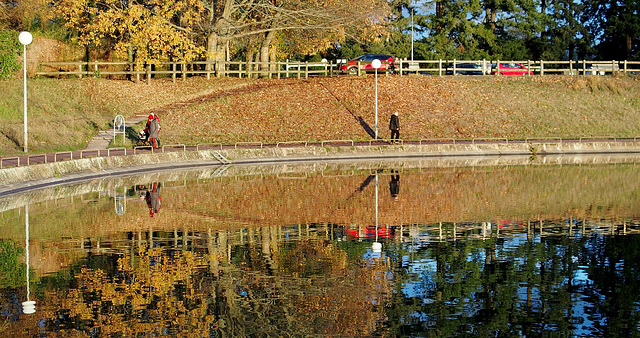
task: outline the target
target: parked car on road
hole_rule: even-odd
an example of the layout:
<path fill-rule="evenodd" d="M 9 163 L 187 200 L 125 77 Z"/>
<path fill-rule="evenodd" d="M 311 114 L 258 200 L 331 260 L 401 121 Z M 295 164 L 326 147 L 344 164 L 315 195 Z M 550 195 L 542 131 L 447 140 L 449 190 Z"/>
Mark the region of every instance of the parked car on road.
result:
<path fill-rule="evenodd" d="M 492 74 L 498 74 L 498 70 L 500 75 L 533 75 L 533 72 L 527 69 L 526 67 L 519 63 L 507 62 L 500 62 L 499 69 L 494 62 L 492 65 Z"/>
<path fill-rule="evenodd" d="M 455 63 L 455 75 L 483 75 L 482 63 Z M 454 75 L 454 66 L 446 70 L 446 75 Z"/>
<path fill-rule="evenodd" d="M 620 70 L 618 65 L 617 64 L 613 65 L 610 63 L 595 63 L 593 64 L 588 64 L 587 66 L 587 70 L 585 75 L 604 75 L 608 73 L 610 74 L 614 72 L 616 72 Z"/>
<path fill-rule="evenodd" d="M 395 70 L 394 59 L 391 55 L 385 54 L 364 54 L 353 59 L 349 61 L 345 64 L 340 67 L 340 70 L 349 74 L 358 74 L 358 64 L 360 64 L 360 69 L 367 72 L 372 72 L 375 70 L 372 65 L 372 60 L 377 59 L 381 61 L 381 66 L 378 71 L 387 72 L 392 72 Z"/>

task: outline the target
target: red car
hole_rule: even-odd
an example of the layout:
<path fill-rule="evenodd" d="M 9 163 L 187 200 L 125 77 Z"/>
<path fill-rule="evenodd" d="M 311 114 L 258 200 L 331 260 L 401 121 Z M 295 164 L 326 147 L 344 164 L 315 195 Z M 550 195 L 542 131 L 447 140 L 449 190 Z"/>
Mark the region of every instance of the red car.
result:
<path fill-rule="evenodd" d="M 340 70 L 349 74 L 358 74 L 358 65 L 360 62 L 360 69 L 369 72 L 375 71 L 372 65 L 372 60 L 377 59 L 381 61 L 381 65 L 378 71 L 387 72 L 393 72 L 395 68 L 394 63 L 394 59 L 391 55 L 383 54 L 365 54 L 349 61 L 345 65 L 340 66 Z"/>
<path fill-rule="evenodd" d="M 499 70 L 496 66 L 496 64 L 492 64 L 492 74 L 496 75 L 499 71 L 499 75 L 533 75 L 533 72 L 529 70 L 524 66 L 519 63 L 501 62 L 499 65 Z"/>

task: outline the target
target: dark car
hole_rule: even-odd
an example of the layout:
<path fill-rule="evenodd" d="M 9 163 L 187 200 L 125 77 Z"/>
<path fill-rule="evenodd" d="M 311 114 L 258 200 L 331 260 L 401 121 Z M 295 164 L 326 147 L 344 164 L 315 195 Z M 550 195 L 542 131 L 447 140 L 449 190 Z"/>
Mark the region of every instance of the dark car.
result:
<path fill-rule="evenodd" d="M 390 55 L 386 54 L 364 54 L 353 59 L 349 61 L 345 64 L 340 67 L 340 70 L 349 74 L 358 74 L 358 64 L 360 64 L 360 69 L 368 72 L 372 72 L 375 70 L 372 65 L 372 60 L 377 59 L 381 61 L 381 65 L 378 71 L 389 72 L 393 72 L 395 68 L 394 62 L 394 58 Z"/>
<path fill-rule="evenodd" d="M 483 75 L 483 66 L 479 63 L 455 63 L 455 75 Z M 446 75 L 454 75 L 454 68 L 452 67 L 446 70 Z"/>

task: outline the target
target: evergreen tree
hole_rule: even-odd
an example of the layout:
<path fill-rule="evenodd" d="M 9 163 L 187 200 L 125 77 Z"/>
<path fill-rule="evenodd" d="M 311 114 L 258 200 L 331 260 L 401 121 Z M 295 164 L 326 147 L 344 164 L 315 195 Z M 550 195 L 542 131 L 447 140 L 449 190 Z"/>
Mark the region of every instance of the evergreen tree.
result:
<path fill-rule="evenodd" d="M 633 0 L 584 0 L 585 8 L 583 12 L 582 21 L 588 28 L 593 40 L 592 41 L 597 53 L 597 58 L 605 60 L 637 60 L 640 56 L 639 44 L 640 40 L 640 2 Z"/>

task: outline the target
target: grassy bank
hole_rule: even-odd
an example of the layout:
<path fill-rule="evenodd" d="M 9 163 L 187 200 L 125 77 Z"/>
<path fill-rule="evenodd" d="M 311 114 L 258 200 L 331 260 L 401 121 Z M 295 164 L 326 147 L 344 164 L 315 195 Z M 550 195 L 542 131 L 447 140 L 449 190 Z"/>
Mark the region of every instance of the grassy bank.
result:
<path fill-rule="evenodd" d="M 36 152 L 84 148 L 88 140 L 99 130 L 108 128 L 117 113 L 129 118 L 154 110 L 160 114 L 163 129 L 161 135 L 164 144 L 254 141 L 266 142 L 340 139 L 369 140 L 375 125 L 373 76 L 332 78 L 264 80 L 192 78 L 174 83 L 163 80 L 152 81 L 151 85 L 120 81 L 96 79 L 29 79 L 29 146 Z M 379 136 L 386 138 L 389 115 L 395 111 L 400 113 L 402 139 L 499 137 L 513 139 L 537 137 L 555 137 L 570 138 L 600 136 L 623 137 L 640 137 L 640 79 L 631 77 L 494 77 L 379 76 L 378 80 Z M 22 150 L 22 81 L 0 81 L 0 155 L 19 154 Z"/>

